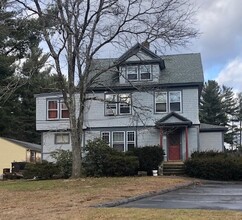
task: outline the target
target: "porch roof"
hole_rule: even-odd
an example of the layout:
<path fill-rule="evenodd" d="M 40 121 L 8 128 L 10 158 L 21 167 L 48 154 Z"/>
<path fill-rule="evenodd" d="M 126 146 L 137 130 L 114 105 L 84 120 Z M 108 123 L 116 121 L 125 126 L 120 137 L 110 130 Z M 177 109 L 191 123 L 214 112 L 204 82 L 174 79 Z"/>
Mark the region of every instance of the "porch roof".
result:
<path fill-rule="evenodd" d="M 182 127 L 191 126 L 192 124 L 192 122 L 186 118 L 182 116 L 177 113 L 173 112 L 170 113 L 162 118 L 160 120 L 156 121 L 155 125 L 157 128 L 168 127 Z"/>

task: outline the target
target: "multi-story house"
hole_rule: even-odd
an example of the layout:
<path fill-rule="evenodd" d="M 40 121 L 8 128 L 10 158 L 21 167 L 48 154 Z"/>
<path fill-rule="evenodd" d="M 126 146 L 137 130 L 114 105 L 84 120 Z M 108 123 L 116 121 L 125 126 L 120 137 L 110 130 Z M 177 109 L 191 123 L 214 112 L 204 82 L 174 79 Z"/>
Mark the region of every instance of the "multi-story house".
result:
<path fill-rule="evenodd" d="M 90 99 L 86 104 L 84 125 L 83 144 L 92 139 L 99 137 L 105 140 L 111 147 L 121 151 L 128 151 L 135 147 L 158 145 L 163 148 L 166 154 L 165 160 L 184 160 L 190 156 L 193 151 L 214 150 L 222 151 L 224 147 L 223 134 L 226 129 L 224 127 L 205 124 L 200 124 L 199 117 L 199 101 L 204 79 L 200 54 L 185 54 L 162 56 L 160 57 L 145 46 L 140 44 L 137 44 L 117 59 L 102 59 L 94 60 L 94 70 L 92 74 L 95 74 L 95 68 L 107 68 L 115 62 L 119 65 L 110 69 L 100 75 L 92 87 L 87 95 Z M 42 132 L 43 159 L 48 159 L 51 152 L 58 148 L 67 149 L 71 149 L 69 128 L 68 111 L 63 101 L 62 93 L 36 94 L 36 129 Z"/>

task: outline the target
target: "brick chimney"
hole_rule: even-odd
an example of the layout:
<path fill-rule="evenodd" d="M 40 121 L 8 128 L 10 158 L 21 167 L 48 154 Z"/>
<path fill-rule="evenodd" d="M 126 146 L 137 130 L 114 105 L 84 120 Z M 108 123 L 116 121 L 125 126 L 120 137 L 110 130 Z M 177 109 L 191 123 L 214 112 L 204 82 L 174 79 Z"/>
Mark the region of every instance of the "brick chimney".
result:
<path fill-rule="evenodd" d="M 150 43 L 146 40 L 140 44 L 142 45 L 142 46 L 148 49 L 149 49 L 150 45 Z"/>

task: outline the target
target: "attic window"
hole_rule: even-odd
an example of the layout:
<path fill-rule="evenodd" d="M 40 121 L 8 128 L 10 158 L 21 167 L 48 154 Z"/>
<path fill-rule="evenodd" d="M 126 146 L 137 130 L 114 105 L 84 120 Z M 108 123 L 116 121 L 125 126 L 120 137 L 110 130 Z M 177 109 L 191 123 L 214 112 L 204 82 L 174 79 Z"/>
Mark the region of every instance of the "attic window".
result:
<path fill-rule="evenodd" d="M 134 80 L 136 80 L 134 81 L 138 80 L 138 66 L 128 66 L 127 69 L 127 79 L 131 81 Z"/>
<path fill-rule="evenodd" d="M 143 80 L 147 80 L 151 79 L 151 66 L 149 65 L 141 65 L 140 68 L 140 79 Z"/>
<path fill-rule="evenodd" d="M 126 69 L 127 70 L 126 73 L 127 81 L 138 81 L 151 80 L 152 78 L 152 66 L 150 65 L 135 65 L 133 66 L 127 66 Z M 122 73 L 126 71 L 123 70 L 125 69 L 123 68 L 121 69 Z"/>

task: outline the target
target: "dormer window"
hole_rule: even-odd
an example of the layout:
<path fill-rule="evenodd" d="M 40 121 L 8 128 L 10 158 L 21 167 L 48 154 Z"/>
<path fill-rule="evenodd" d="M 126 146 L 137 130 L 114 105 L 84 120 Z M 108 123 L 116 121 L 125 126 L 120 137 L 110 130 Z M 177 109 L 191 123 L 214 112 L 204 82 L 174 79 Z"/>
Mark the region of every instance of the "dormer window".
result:
<path fill-rule="evenodd" d="M 121 69 L 122 74 L 124 74 L 126 68 L 126 80 L 129 81 L 140 81 L 151 80 L 152 78 L 152 66 L 150 65 L 128 65 L 127 67 L 123 66 Z"/>
<path fill-rule="evenodd" d="M 140 79 L 143 80 L 150 80 L 151 78 L 151 65 L 140 65 Z"/>
<path fill-rule="evenodd" d="M 137 81 L 138 79 L 138 66 L 128 66 L 127 69 L 127 79 L 131 81 Z"/>

